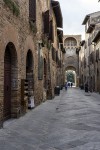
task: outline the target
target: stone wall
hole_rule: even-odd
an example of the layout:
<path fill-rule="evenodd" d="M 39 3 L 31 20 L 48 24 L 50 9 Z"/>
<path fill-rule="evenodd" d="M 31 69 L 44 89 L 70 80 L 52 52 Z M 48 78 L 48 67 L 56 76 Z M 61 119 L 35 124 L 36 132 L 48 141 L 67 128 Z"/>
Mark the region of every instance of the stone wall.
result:
<path fill-rule="evenodd" d="M 34 93 L 35 105 L 36 105 L 40 104 L 43 100 L 43 80 L 38 80 L 38 43 L 41 39 L 42 35 L 42 28 L 43 30 L 42 23 L 42 12 L 44 8 L 47 9 L 47 6 L 41 6 L 42 5 L 39 0 L 37 0 L 37 13 L 36 11 L 37 17 L 36 21 L 37 27 L 37 32 L 32 32 L 29 22 L 29 1 L 25 1 L 25 0 L 18 1 L 18 5 L 20 12 L 20 13 L 18 16 L 14 15 L 7 5 L 5 4 L 3 0 L 0 3 L 0 20 L 1 18 L 0 25 L 0 70 L 1 70 L 0 77 L 0 113 L 0 118 L 3 118 L 3 110 L 4 90 L 4 60 L 5 50 L 8 43 L 11 42 L 15 47 L 15 49 L 17 56 L 18 74 L 17 81 L 16 81 L 18 86 L 16 87 L 15 98 L 14 98 L 11 100 L 15 102 L 13 104 L 11 107 L 11 113 L 12 117 L 16 117 L 20 116 L 21 110 L 21 81 L 22 79 L 26 79 L 26 61 L 28 50 L 31 50 L 33 57 L 33 66 L 34 84 Z M 42 57 L 46 57 L 47 60 L 48 58 L 48 52 L 46 48 L 44 51 L 44 56 Z M 12 79 L 14 79 L 14 74 L 12 74 Z"/>
<path fill-rule="evenodd" d="M 28 105 L 27 107 L 27 105 L 28 101 L 27 96 L 22 101 L 22 89 L 25 89 L 22 86 L 23 81 L 27 82 L 27 74 L 30 68 L 27 69 L 27 68 L 29 64 L 27 63 L 30 63 L 32 76 L 33 76 L 32 83 L 33 81 L 33 92 L 35 104 L 35 106 L 39 105 L 40 103 L 44 101 L 48 98 L 50 98 L 54 97 L 54 89 L 57 84 L 56 77 L 57 79 L 57 71 L 59 72 L 62 70 L 58 69 L 57 70 L 57 65 L 55 61 L 52 60 L 52 45 L 49 49 L 47 45 L 43 43 L 43 38 L 49 42 L 46 35 L 44 35 L 43 26 L 43 14 L 46 10 L 50 9 L 50 0 L 46 1 L 40 0 L 36 0 L 36 21 L 34 25 L 34 29 L 32 29 L 30 25 L 29 14 L 29 1 L 25 0 L 17 1 L 19 0 L 14 0 L 15 4 L 17 4 L 17 11 L 19 12 L 15 12 L 16 10 L 11 11 L 13 10 L 9 9 L 9 6 L 3 1 L 5 0 L 1 0 L 0 5 L 0 20 L 1 18 L 0 25 L 0 72 L 0 116 L 0 120 L 4 120 L 4 113 L 3 115 L 4 107 L 4 87 L 5 75 L 4 70 L 5 62 L 4 60 L 6 52 L 6 48 L 10 49 L 11 59 L 11 117 L 19 117 L 23 112 L 22 107 L 24 107 L 24 111 L 27 112 Z M 58 47 L 57 38 L 57 30 L 56 19 L 54 14 L 52 10 L 51 13 L 50 19 L 53 19 L 54 41 L 53 45 L 56 50 L 58 50 L 58 55 L 60 56 L 61 51 Z M 39 50 L 40 52 L 43 60 L 43 64 L 42 68 L 43 78 L 39 79 L 39 69 L 41 69 L 39 65 Z M 44 59 L 46 63 L 46 76 L 45 78 L 45 74 Z M 28 61 L 28 55 L 29 51 L 31 53 L 31 57 Z M 46 78 L 46 86 L 45 88 L 44 84 Z M 31 59 L 32 57 L 32 61 L 31 63 Z"/>

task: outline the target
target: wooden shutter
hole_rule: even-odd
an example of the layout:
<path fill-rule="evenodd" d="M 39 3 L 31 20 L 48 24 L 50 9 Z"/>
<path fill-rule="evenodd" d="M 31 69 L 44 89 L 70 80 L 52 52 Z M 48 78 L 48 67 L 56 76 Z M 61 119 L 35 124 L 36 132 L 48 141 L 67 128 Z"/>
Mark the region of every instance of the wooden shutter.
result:
<path fill-rule="evenodd" d="M 29 17 L 31 21 L 35 22 L 36 20 L 36 0 L 29 0 Z"/>
<path fill-rule="evenodd" d="M 44 33 L 47 34 L 49 33 L 49 10 L 47 10 L 44 14 L 43 12 L 43 16 L 44 28 Z"/>
<path fill-rule="evenodd" d="M 43 79 L 43 56 L 41 55 L 42 51 L 41 53 L 42 49 L 40 44 L 38 44 L 38 79 L 41 80 Z"/>
<path fill-rule="evenodd" d="M 49 41 L 50 39 L 53 43 L 54 42 L 54 38 L 53 25 L 53 21 L 51 19 L 50 23 L 49 34 Z"/>
<path fill-rule="evenodd" d="M 98 62 L 99 58 L 99 49 L 97 49 L 96 52 L 96 62 Z"/>
<path fill-rule="evenodd" d="M 56 51 L 56 61 L 58 64 L 58 51 Z"/>

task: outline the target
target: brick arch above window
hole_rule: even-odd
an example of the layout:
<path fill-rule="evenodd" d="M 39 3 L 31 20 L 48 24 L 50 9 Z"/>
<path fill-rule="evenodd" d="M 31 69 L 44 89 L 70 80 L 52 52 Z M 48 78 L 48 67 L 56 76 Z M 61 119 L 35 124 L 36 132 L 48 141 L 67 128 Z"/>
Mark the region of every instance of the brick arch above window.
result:
<path fill-rule="evenodd" d="M 65 39 L 64 44 L 66 46 L 70 46 L 68 47 L 73 46 L 77 46 L 77 40 L 76 39 L 72 37 L 69 37 Z"/>

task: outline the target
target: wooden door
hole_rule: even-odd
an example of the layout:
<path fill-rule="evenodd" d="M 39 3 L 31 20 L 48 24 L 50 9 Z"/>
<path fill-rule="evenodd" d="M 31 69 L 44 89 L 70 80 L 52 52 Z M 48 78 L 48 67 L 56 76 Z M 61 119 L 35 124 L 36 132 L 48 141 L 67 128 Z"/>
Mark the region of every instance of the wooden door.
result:
<path fill-rule="evenodd" d="M 11 57 L 9 49 L 8 51 L 7 49 L 5 53 L 4 64 L 4 120 L 6 120 L 10 118 L 11 116 Z"/>

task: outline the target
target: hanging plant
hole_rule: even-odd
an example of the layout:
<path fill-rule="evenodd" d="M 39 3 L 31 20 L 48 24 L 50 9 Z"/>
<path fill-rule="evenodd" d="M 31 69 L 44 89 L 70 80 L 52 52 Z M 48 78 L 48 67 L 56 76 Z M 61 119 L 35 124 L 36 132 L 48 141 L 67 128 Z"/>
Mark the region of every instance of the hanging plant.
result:
<path fill-rule="evenodd" d="M 36 25 L 33 21 L 29 21 L 30 25 L 30 27 L 33 33 L 36 33 L 37 31 Z"/>
<path fill-rule="evenodd" d="M 46 44 L 46 39 L 44 38 L 42 38 L 42 41 L 45 46 Z"/>
<path fill-rule="evenodd" d="M 51 45 L 47 40 L 47 47 L 50 51 Z"/>
<path fill-rule="evenodd" d="M 16 3 L 11 0 L 3 0 L 5 3 L 13 13 L 14 15 L 19 16 L 20 12 L 19 7 Z"/>

